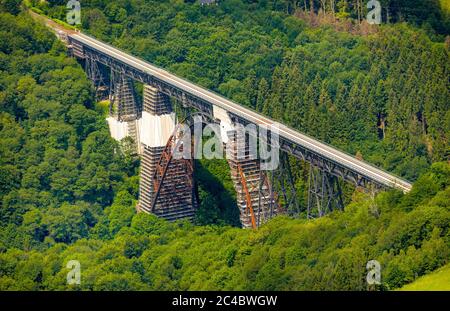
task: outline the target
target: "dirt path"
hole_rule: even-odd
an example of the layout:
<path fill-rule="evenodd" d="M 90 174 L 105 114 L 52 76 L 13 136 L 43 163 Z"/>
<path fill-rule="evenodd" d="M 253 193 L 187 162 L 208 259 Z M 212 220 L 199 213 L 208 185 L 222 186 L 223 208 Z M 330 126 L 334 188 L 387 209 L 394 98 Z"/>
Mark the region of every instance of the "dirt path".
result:
<path fill-rule="evenodd" d="M 44 16 L 30 10 L 28 10 L 28 12 L 32 17 L 35 20 L 42 23 L 51 29 L 56 33 L 58 34 L 62 33 L 71 34 L 75 34 L 80 31 L 67 28 Z"/>

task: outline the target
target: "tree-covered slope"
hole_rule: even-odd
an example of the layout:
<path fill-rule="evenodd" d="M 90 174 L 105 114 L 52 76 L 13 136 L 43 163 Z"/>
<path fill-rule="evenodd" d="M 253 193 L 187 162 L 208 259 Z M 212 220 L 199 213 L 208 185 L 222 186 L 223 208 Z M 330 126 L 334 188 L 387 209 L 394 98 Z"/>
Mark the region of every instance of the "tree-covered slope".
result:
<path fill-rule="evenodd" d="M 411 193 L 406 195 L 396 192 L 383 193 L 373 200 L 360 193 L 344 212 L 336 212 L 329 216 L 311 221 L 278 217 L 257 230 L 243 230 L 238 228 L 211 226 L 195 226 L 186 222 L 170 223 L 151 215 L 140 213 L 120 222 L 120 229 L 111 240 L 99 239 L 94 237 L 81 239 L 72 244 L 58 243 L 42 251 L 35 250 L 29 251 L 12 248 L 0 254 L 0 289 L 55 290 L 77 289 L 92 290 L 217 290 L 366 290 L 366 263 L 374 258 L 381 263 L 382 285 L 378 288 L 385 289 L 397 288 L 447 263 L 450 255 L 450 237 L 449 233 L 450 213 L 450 166 L 444 163 L 438 163 L 415 184 Z M 65 267 L 69 260 L 78 260 L 81 265 L 81 285 L 66 285 L 66 275 L 69 270 Z M 124 200 L 122 192 L 115 201 L 111 210 L 109 228 L 114 227 L 117 223 L 111 212 L 119 208 L 132 210 L 131 202 Z"/>
<path fill-rule="evenodd" d="M 3 251 L 10 247 L 31 248 L 42 243 L 64 242 L 68 243 L 87 236 L 103 213 L 103 208 L 110 205 L 117 189 L 130 174 L 135 174 L 132 164 L 120 155 L 118 145 L 109 136 L 109 132 L 101 113 L 94 110 L 91 84 L 76 61 L 67 57 L 64 48 L 44 26 L 33 23 L 25 13 L 15 16 L 1 12 L 0 25 L 0 80 L 0 169 L 1 175 L 0 200 L 1 204 L 0 217 L 0 247 Z"/>

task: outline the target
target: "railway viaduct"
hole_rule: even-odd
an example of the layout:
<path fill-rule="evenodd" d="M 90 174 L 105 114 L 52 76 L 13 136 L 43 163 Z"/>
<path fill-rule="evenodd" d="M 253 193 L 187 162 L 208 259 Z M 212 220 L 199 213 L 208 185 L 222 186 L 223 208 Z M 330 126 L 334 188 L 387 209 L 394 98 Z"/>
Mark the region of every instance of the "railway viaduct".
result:
<path fill-rule="evenodd" d="M 46 23 L 67 46 L 70 54 L 82 63 L 98 94 L 110 97 L 110 113 L 107 119 L 112 137 L 119 141 L 129 135 L 135 143 L 136 152 L 141 156 L 139 211 L 151 213 L 169 220 L 184 218 L 193 218 L 198 204 L 194 175 L 193 157 L 176 157 L 174 153 L 192 148 L 180 136 L 187 128 L 178 122 L 171 103 L 172 98 L 191 111 L 196 111 L 196 118 L 191 118 L 185 122 L 195 126 L 193 120 L 213 122 L 220 128 L 220 136 L 225 148 L 237 199 L 242 227 L 247 228 L 256 228 L 275 215 L 296 209 L 296 195 L 288 159 L 288 154 L 310 164 L 307 217 L 312 218 L 322 216 L 334 209 L 343 209 L 340 181 L 348 182 L 365 189 L 395 188 L 407 193 L 411 188 L 411 184 L 404 180 L 289 127 L 278 123 L 256 112 L 229 100 L 215 93 L 174 75 L 165 70 L 82 33 L 65 29 L 46 19 Z M 248 135 L 238 135 L 241 126 L 253 126 L 268 129 L 264 142 L 277 152 L 279 163 L 274 171 L 269 171 L 264 166 L 264 161 L 252 154 Z M 144 84 L 142 105 L 137 104 L 133 86 L 133 80 Z"/>

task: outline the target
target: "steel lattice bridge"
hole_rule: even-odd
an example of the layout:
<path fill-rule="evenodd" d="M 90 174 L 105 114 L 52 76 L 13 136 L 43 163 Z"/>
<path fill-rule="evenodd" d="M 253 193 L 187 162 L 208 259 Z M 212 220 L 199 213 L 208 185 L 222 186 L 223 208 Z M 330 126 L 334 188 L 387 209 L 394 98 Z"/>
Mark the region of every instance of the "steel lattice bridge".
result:
<path fill-rule="evenodd" d="M 280 213 L 292 214 L 299 210 L 289 157 L 295 157 L 309 164 L 309 183 L 308 204 L 304 209 L 308 218 L 320 217 L 333 210 L 343 208 L 340 181 L 348 182 L 359 188 L 372 191 L 385 188 L 395 188 L 407 193 L 412 188 L 409 182 L 282 124 L 278 125 L 279 140 L 276 144 L 280 151 L 280 165 L 276 171 L 263 171 L 259 159 L 243 159 L 237 156 L 237 150 L 249 148 L 247 143 L 236 138 L 235 129 L 237 125 L 273 126 L 276 122 L 254 111 L 168 72 L 154 65 L 77 31 L 69 31 L 48 20 L 47 24 L 67 46 L 70 53 L 82 63 L 99 96 L 110 97 L 110 116 L 108 120 L 112 136 L 118 140 L 128 136 L 134 139 L 138 152 L 141 156 L 140 189 L 138 210 L 152 213 L 170 220 L 193 217 L 199 203 L 195 184 L 193 159 L 175 159 L 172 154 L 177 147 L 175 136 L 177 131 L 176 120 L 171 103 L 171 98 L 208 120 L 219 123 L 222 129 L 227 128 L 225 143 L 233 182 L 235 187 L 242 226 L 255 228 L 269 219 Z M 143 104 L 139 106 L 134 93 L 133 80 L 144 84 Z"/>

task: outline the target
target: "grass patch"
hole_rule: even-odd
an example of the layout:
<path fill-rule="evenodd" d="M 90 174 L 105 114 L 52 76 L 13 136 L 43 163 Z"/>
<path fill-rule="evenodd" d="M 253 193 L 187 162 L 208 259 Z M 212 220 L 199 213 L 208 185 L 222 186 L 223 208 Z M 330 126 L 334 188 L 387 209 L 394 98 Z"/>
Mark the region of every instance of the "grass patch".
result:
<path fill-rule="evenodd" d="M 421 277 L 412 283 L 408 284 L 404 286 L 398 290 L 405 291 L 450 291 L 450 264 L 445 265 L 447 266 L 442 267 L 431 273 Z"/>
<path fill-rule="evenodd" d="M 108 100 L 102 100 L 104 101 L 97 102 L 96 105 L 96 109 L 101 112 L 104 116 L 106 119 L 109 115 L 109 107 L 110 101 Z"/>

